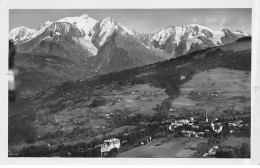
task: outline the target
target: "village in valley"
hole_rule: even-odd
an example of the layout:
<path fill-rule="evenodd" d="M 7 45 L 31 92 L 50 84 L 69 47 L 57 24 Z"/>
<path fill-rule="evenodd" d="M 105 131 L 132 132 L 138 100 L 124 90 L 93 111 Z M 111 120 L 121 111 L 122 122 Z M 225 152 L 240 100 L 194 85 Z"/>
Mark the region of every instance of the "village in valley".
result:
<path fill-rule="evenodd" d="M 224 119 L 215 118 L 210 120 L 207 118 L 207 114 L 205 114 L 205 120 L 198 120 L 194 117 L 184 118 L 177 119 L 169 117 L 167 120 L 160 123 L 149 123 L 149 125 L 155 125 L 165 129 L 167 133 L 164 132 L 164 135 L 157 134 L 156 138 L 153 136 L 155 139 L 164 137 L 170 136 L 173 134 L 177 137 L 185 137 L 189 138 L 193 137 L 198 138 L 226 138 L 227 135 L 238 135 L 246 130 L 246 131 L 250 130 L 248 121 L 243 121 L 242 119 L 238 120 L 234 120 L 234 118 Z M 128 141 L 124 141 L 120 145 L 120 140 L 115 138 L 104 140 L 103 144 L 95 146 L 95 148 L 100 147 L 100 152 L 101 152 L 100 156 L 107 156 L 112 149 L 117 148 L 119 152 L 122 147 Z M 229 153 L 233 152 L 234 148 L 225 146 L 219 147 L 217 143 L 208 150 L 208 152 L 204 153 L 202 157 L 214 157 L 218 152 L 223 154 L 221 155 L 226 155 Z M 152 136 L 149 135 L 139 140 L 137 146 L 147 145 L 152 140 Z M 131 136 L 131 135 L 125 133 L 124 135 Z"/>

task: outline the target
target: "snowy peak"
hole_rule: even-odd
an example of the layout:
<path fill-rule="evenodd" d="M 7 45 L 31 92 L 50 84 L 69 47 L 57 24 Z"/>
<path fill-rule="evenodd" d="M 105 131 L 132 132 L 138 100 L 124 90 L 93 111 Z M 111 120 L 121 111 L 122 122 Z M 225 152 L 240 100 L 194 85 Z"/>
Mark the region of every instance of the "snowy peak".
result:
<path fill-rule="evenodd" d="M 86 14 L 82 14 L 84 15 L 73 17 L 66 17 L 58 20 L 55 22 L 68 22 L 72 24 L 78 24 L 78 22 L 84 24 L 82 23 L 86 23 L 93 22 L 95 24 L 99 21 L 90 17 Z"/>
<path fill-rule="evenodd" d="M 79 17 L 68 17 L 61 19 L 55 22 L 67 22 L 76 26 L 82 33 L 83 34 L 92 34 L 90 35 L 94 34 L 94 30 L 96 25 L 97 25 L 99 21 L 90 17 L 86 14 L 83 15 Z"/>
<path fill-rule="evenodd" d="M 108 18 L 103 19 L 101 23 L 104 23 L 102 24 L 107 23 L 111 23 L 116 24 L 116 21 L 110 17 L 106 17 Z"/>
<path fill-rule="evenodd" d="M 100 23 L 100 29 L 103 30 L 118 29 L 118 25 L 117 22 L 110 17 L 103 19 Z"/>
<path fill-rule="evenodd" d="M 213 30 L 207 27 L 197 24 L 191 24 L 189 25 L 185 25 L 188 27 L 195 28 L 193 29 L 204 30 L 202 29 L 209 31 L 211 31 L 212 33 Z"/>
<path fill-rule="evenodd" d="M 140 33 L 137 32 L 133 29 L 129 27 L 125 27 L 124 25 L 120 24 L 119 24 L 121 28 L 125 31 L 130 35 L 135 36 L 140 36 Z"/>
<path fill-rule="evenodd" d="M 15 42 L 27 41 L 31 39 L 36 32 L 36 30 L 27 28 L 28 27 L 22 26 L 20 27 L 18 27 L 11 30 L 9 34 L 9 39 L 13 40 Z"/>
<path fill-rule="evenodd" d="M 215 31 L 207 27 L 201 25 L 195 24 L 188 25 L 178 26 L 173 26 L 165 28 L 156 33 L 149 37 L 149 42 L 147 43 L 150 49 L 160 51 L 171 55 L 174 57 L 182 55 L 196 50 L 203 49 L 209 47 L 217 46 L 233 42 L 239 38 L 245 36 L 239 32 L 234 32 L 234 33 L 227 29 L 223 29 L 222 31 Z"/>
<path fill-rule="evenodd" d="M 84 14 L 80 16 L 80 18 L 87 19 L 89 18 L 88 14 Z"/>
<path fill-rule="evenodd" d="M 160 40 L 158 39 L 164 39 L 164 40 L 170 36 L 173 35 L 177 37 L 184 36 L 184 35 L 192 37 L 193 36 L 205 36 L 211 38 L 215 35 L 213 34 L 221 34 L 221 32 L 214 31 L 204 26 L 203 26 L 196 24 L 190 24 L 192 25 L 174 26 L 168 27 L 163 29 L 157 33 L 156 33 L 153 35 L 154 39 Z"/>
<path fill-rule="evenodd" d="M 48 21 L 44 22 L 40 27 L 38 27 L 37 31 L 38 29 L 38 31 L 51 25 L 53 22 Z"/>
<path fill-rule="evenodd" d="M 42 36 L 46 37 L 47 36 L 52 36 L 50 37 L 57 35 L 64 35 L 75 38 L 79 38 L 84 36 L 84 34 L 74 25 L 70 23 L 66 22 L 63 23 L 59 22 L 55 22 L 50 25 L 50 26 L 46 28 Z"/>
<path fill-rule="evenodd" d="M 111 37 L 111 36 L 115 31 L 119 29 L 119 27 L 117 23 L 110 17 L 104 19 L 100 22 L 99 33 L 98 37 L 100 38 L 99 44 L 97 45 L 101 46 L 106 42 L 109 37 Z"/>

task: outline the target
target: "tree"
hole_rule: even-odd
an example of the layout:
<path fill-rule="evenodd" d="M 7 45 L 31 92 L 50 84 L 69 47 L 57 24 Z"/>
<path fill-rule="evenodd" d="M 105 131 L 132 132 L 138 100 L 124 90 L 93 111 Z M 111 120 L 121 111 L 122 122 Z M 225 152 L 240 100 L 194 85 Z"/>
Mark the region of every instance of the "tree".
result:
<path fill-rule="evenodd" d="M 161 105 L 158 105 L 157 103 L 156 110 L 159 114 L 160 114 L 164 116 L 167 116 L 170 108 L 171 108 L 171 104 L 172 104 L 171 100 L 168 98 L 164 99 L 164 100 Z"/>
<path fill-rule="evenodd" d="M 106 99 L 102 97 L 99 97 L 94 100 L 93 101 L 91 105 L 92 108 L 93 106 L 93 108 L 105 105 L 107 102 L 107 100 Z"/>
<path fill-rule="evenodd" d="M 111 149 L 108 153 L 107 157 L 116 157 L 117 156 L 119 151 L 118 150 L 117 148 L 112 148 L 114 149 Z"/>

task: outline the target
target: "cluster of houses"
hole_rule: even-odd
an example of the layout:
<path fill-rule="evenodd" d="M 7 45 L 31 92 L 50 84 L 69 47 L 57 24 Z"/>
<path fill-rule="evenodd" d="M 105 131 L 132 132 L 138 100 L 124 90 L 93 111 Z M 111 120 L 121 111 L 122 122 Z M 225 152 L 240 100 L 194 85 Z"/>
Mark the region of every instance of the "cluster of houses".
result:
<path fill-rule="evenodd" d="M 174 122 L 170 122 L 168 125 L 168 130 L 171 132 L 181 132 L 182 135 L 186 137 L 201 137 L 206 136 L 211 133 L 216 133 L 218 134 L 222 132 L 223 130 L 223 122 L 219 121 L 219 119 L 218 118 L 212 119 L 214 120 L 209 121 L 206 113 L 206 117 L 205 121 L 197 121 L 193 118 L 195 117 L 190 117 L 190 119 L 185 119 L 175 120 Z M 251 126 L 247 123 L 244 123 L 243 120 L 229 120 L 225 122 L 227 122 L 229 127 L 229 133 L 233 134 L 234 133 L 238 133 L 242 127 L 249 127 Z"/>
<path fill-rule="evenodd" d="M 237 133 L 241 131 L 239 129 L 244 126 L 246 127 L 250 127 L 248 126 L 250 125 L 245 123 L 245 125 L 242 120 L 237 120 L 239 121 L 232 121 L 228 122 L 230 130 L 229 130 L 231 134 L 233 133 Z"/>
<path fill-rule="evenodd" d="M 200 137 L 200 138 L 204 137 L 205 133 L 210 131 L 210 129 L 204 129 L 204 132 L 200 130 L 203 130 L 199 128 L 202 128 L 200 127 L 207 128 L 208 124 L 208 119 L 206 119 L 206 121 L 204 125 L 194 124 L 199 122 L 195 122 L 194 117 L 190 117 L 190 119 L 185 119 L 175 120 L 175 121 L 170 123 L 169 127 L 168 125 L 168 130 L 171 132 L 180 132 L 183 136 L 188 137 Z M 212 127 L 211 128 L 212 130 Z"/>
<path fill-rule="evenodd" d="M 223 123 L 218 120 L 220 119 L 216 118 L 214 120 L 210 121 L 209 120 L 206 113 L 205 117 L 205 121 L 198 121 L 193 117 L 188 118 L 190 119 L 181 119 L 173 121 L 168 124 L 168 130 L 171 132 L 180 132 L 183 136 L 188 137 L 201 137 L 208 136 L 206 135 L 212 133 L 210 132 L 221 133 L 223 130 Z M 235 121 L 228 121 L 228 124 L 230 129 L 230 133 L 235 133 L 237 129 L 238 130 L 243 126 L 249 126 L 249 124 L 243 124 L 243 122 L 242 120 L 239 120 Z"/>

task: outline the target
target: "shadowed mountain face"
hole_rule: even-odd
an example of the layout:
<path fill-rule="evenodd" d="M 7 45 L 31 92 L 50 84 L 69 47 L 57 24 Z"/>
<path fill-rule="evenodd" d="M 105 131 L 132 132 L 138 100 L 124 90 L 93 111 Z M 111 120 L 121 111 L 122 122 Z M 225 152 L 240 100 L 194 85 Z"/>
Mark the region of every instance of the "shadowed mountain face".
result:
<path fill-rule="evenodd" d="M 141 66 L 153 63 L 164 60 L 160 57 L 159 57 L 153 52 L 146 48 L 142 45 L 138 43 L 137 44 L 135 40 L 132 36 L 128 35 L 123 36 L 116 34 L 118 33 L 114 33 L 106 43 L 102 46 L 100 48 L 97 54 L 97 56 L 89 58 L 90 59 L 85 62 L 88 64 L 93 64 L 93 66 L 92 66 L 95 70 L 101 74 L 129 69 L 133 67 Z"/>
<path fill-rule="evenodd" d="M 18 53 L 15 57 L 15 67 L 19 70 L 18 81 L 18 93 L 22 96 L 30 96 L 37 92 L 41 90 L 60 83 L 68 81 L 86 78 L 91 76 L 91 70 L 87 70 L 85 67 L 70 60 L 51 55 L 38 54 Z"/>

